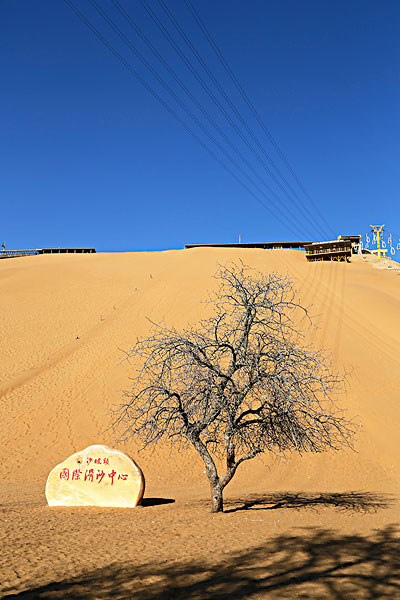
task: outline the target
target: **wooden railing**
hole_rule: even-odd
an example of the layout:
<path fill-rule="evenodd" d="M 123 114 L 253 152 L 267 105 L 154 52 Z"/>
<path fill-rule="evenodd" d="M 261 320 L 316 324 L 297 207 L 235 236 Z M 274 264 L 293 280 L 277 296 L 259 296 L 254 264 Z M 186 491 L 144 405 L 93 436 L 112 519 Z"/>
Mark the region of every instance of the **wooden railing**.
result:
<path fill-rule="evenodd" d="M 0 258 L 7 258 L 20 256 L 33 255 L 38 255 L 39 251 L 36 249 L 32 249 L 30 250 L 0 250 Z"/>
<path fill-rule="evenodd" d="M 13 257 L 34 255 L 45 254 L 60 254 L 69 253 L 67 254 L 76 253 L 96 253 L 96 250 L 93 248 L 35 248 L 37 249 L 13 250 L 0 250 L 0 258 L 9 258 Z"/>

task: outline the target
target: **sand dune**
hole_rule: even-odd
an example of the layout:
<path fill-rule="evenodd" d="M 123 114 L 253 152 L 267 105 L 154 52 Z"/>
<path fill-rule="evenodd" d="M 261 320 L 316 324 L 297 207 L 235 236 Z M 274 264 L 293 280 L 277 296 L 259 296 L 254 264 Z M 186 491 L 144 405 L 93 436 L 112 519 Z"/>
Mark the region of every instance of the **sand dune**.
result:
<path fill-rule="evenodd" d="M 0 261 L 0 330 L 1 340 L 0 391 L 1 431 L 0 496 L 7 533 L 2 535 L 6 550 L 2 552 L 7 593 L 24 590 L 120 562 L 136 560 L 140 549 L 140 565 L 157 556 L 166 561 L 199 560 L 219 562 L 227 552 L 259 547 L 261 542 L 289 532 L 294 527 L 322 527 L 362 535 L 396 521 L 400 463 L 398 434 L 400 374 L 399 364 L 400 280 L 398 272 L 375 269 L 363 261 L 350 264 L 307 263 L 301 251 L 211 249 L 114 254 L 37 256 Z M 93 443 L 117 444 L 110 431 L 111 411 L 127 387 L 132 369 L 124 354 L 138 337 L 149 331 L 149 318 L 178 326 L 197 321 L 208 308 L 201 302 L 213 287 L 217 264 L 239 259 L 261 271 L 288 273 L 293 277 L 302 302 L 309 307 L 319 328 L 313 342 L 331 351 L 336 368 L 351 370 L 348 392 L 340 401 L 359 427 L 355 450 L 299 457 L 281 463 L 267 456 L 243 467 L 226 491 L 227 498 L 237 509 L 241 499 L 266 497 L 288 490 L 301 496 L 304 505 L 288 507 L 284 514 L 265 511 L 256 512 L 254 524 L 245 510 L 214 518 L 207 513 L 208 487 L 199 458 L 190 451 L 181 456 L 167 446 L 139 453 L 137 441 L 119 447 L 133 456 L 146 474 L 147 496 L 176 499 L 176 503 L 151 505 L 128 516 L 125 511 L 69 510 L 55 512 L 44 506 L 44 486 L 48 472 L 68 455 Z M 254 587 L 255 597 L 291 598 L 289 586 L 273 591 Z M 344 494 L 362 492 L 366 499 L 379 498 L 388 508 L 358 504 Z M 321 493 L 342 495 L 341 513 L 334 502 L 311 502 Z M 117 597 L 92 593 L 88 584 L 80 597 Z M 106 549 L 96 542 L 98 531 L 107 540 Z M 46 589 L 32 597 L 52 597 Z M 52 562 L 49 552 L 59 553 Z M 38 554 L 31 548 L 38 543 Z M 108 527 L 114 532 L 109 540 Z"/>

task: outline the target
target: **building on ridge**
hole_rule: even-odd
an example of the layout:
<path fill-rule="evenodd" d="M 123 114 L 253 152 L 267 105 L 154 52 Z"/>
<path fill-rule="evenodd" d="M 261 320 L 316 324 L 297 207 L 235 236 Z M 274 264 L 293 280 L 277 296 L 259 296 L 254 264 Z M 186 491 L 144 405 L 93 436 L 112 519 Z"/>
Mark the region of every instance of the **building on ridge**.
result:
<path fill-rule="evenodd" d="M 318 242 L 313 242 L 305 246 L 306 258 L 309 262 L 318 261 L 331 261 L 348 262 L 351 256 L 355 254 L 361 254 L 361 235 L 339 235 L 337 240 L 324 241 Z"/>

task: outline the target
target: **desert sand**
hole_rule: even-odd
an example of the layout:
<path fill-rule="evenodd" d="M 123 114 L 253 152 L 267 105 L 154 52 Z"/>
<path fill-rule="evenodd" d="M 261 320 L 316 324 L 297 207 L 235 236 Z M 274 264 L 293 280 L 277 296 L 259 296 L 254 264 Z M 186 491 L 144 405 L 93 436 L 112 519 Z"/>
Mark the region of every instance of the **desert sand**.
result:
<path fill-rule="evenodd" d="M 1 432 L 0 465 L 0 596 L 7 598 L 163 598 L 289 598 L 400 598 L 399 572 L 398 503 L 400 466 L 398 426 L 400 413 L 400 274 L 395 270 L 377 269 L 367 262 L 307 264 L 303 253 L 295 250 L 209 249 L 156 252 L 37 256 L 0 261 L 0 428 Z M 291 457 L 284 462 L 268 455 L 244 464 L 225 492 L 225 514 L 212 515 L 209 511 L 209 489 L 202 462 L 192 450 L 181 454 L 166 445 L 142 452 L 138 441 L 120 444 L 109 426 L 134 367 L 125 357 L 137 337 L 148 333 L 151 320 L 181 326 L 198 321 L 208 308 L 203 301 L 216 284 L 213 278 L 217 264 L 239 259 L 261 271 L 275 271 L 293 276 L 301 302 L 309 308 L 318 327 L 313 343 L 330 351 L 336 368 L 349 370 L 348 390 L 339 400 L 358 427 L 354 450 Z M 92 444 L 105 444 L 125 451 L 141 466 L 147 482 L 143 506 L 132 509 L 47 507 L 44 494 L 46 478 L 53 467 L 77 451 Z"/>

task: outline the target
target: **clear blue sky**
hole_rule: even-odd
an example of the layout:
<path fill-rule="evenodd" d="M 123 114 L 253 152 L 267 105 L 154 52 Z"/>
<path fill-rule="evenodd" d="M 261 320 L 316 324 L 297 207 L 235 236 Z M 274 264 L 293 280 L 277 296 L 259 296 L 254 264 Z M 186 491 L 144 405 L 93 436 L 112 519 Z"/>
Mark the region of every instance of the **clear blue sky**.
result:
<path fill-rule="evenodd" d="M 183 247 L 185 243 L 234 242 L 240 232 L 243 241 L 285 240 L 322 237 L 316 226 L 284 195 L 180 59 L 137 0 L 119 0 L 135 22 L 250 165 L 279 197 L 281 224 L 243 188 L 183 129 L 81 22 L 63 0 L 1 0 L 0 5 L 1 132 L 0 151 L 0 238 L 8 247 L 93 246 L 100 250 L 145 250 Z M 191 0 L 263 120 L 335 234 L 366 232 L 371 223 L 385 223 L 390 231 L 400 232 L 399 176 L 400 140 L 400 3 L 396 0 L 303 0 L 202 0 Z M 294 187 L 289 174 L 203 36 L 183 0 L 169 0 L 167 5 L 262 145 Z M 87 0 L 73 0 L 86 16 L 189 125 L 190 119 L 95 11 Z M 124 20 L 110 0 L 96 0 L 210 132 L 213 127 Z M 147 1 L 221 102 L 225 102 L 166 17 L 157 0 Z M 195 133 L 212 148 L 212 144 L 197 125 L 190 124 Z M 309 214 L 317 214 L 307 198 L 296 188 Z M 234 156 L 233 151 L 215 130 L 212 135 Z M 291 206 L 292 230 L 287 226 L 285 206 Z M 229 164 L 218 149 L 214 152 Z M 267 204 L 250 182 L 249 186 Z"/>

